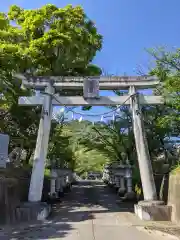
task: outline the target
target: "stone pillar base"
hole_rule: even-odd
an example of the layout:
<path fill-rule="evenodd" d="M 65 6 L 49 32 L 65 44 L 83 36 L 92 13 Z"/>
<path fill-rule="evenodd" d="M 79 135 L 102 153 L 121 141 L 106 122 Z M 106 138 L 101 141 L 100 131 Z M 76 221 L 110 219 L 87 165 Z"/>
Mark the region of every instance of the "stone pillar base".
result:
<path fill-rule="evenodd" d="M 49 194 L 50 198 L 54 199 L 58 198 L 58 193 L 56 192 L 52 193 Z"/>
<path fill-rule="evenodd" d="M 64 191 L 64 193 L 66 193 L 70 192 L 70 189 L 68 185 L 63 189 Z"/>
<path fill-rule="evenodd" d="M 131 191 L 133 192 L 129 192 L 125 193 L 124 198 L 125 201 L 131 201 L 136 200 L 136 196 L 135 192 Z"/>
<path fill-rule="evenodd" d="M 120 187 L 115 186 L 115 191 L 118 192 L 119 188 Z"/>
<path fill-rule="evenodd" d="M 58 197 L 60 198 L 64 197 L 65 193 L 64 195 L 64 191 L 60 190 L 59 192 L 58 190 Z"/>
<path fill-rule="evenodd" d="M 137 203 L 139 204 L 135 204 L 134 207 L 135 214 L 142 220 L 151 221 L 171 221 L 171 212 L 172 210 L 171 206 L 164 205 L 164 202 L 160 201 L 141 201 Z"/>
<path fill-rule="evenodd" d="M 117 195 L 120 196 L 124 196 L 124 195 L 126 191 L 126 189 L 124 188 L 119 188 L 117 192 Z"/>
<path fill-rule="evenodd" d="M 23 222 L 35 220 L 41 220 L 41 221 L 46 219 L 49 215 L 51 211 L 51 207 L 47 203 L 39 202 L 35 203 L 31 202 L 25 202 L 27 203 L 23 203 L 18 207 L 16 209 L 16 221 L 19 222 Z"/>

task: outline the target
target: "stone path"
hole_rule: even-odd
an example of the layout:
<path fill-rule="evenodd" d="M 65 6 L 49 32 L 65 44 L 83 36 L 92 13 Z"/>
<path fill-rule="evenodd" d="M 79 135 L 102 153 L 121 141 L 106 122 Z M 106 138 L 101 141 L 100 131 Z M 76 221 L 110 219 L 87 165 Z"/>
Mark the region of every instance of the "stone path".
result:
<path fill-rule="evenodd" d="M 88 182 L 84 181 L 78 185 L 73 187 L 73 191 L 68 195 L 62 203 L 56 204 L 52 216 L 46 221 L 27 225 L 15 226 L 12 228 L 7 228 L 0 230 L 0 240 L 19 240 L 23 239 L 44 240 L 48 239 L 55 240 L 61 239 L 70 240 L 116 240 L 120 239 L 137 240 L 152 240 L 169 239 L 169 238 L 157 235 L 148 234 L 144 231 L 142 231 L 136 226 L 143 226 L 143 222 L 136 218 L 132 211 L 132 204 L 117 204 L 116 200 L 116 195 L 111 193 L 110 190 L 101 183 L 95 182 Z"/>

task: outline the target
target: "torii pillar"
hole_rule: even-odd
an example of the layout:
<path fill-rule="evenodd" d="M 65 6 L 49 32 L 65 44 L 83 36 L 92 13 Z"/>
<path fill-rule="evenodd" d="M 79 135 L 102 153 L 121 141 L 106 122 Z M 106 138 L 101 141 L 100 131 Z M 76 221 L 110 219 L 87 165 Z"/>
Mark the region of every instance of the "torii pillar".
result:
<path fill-rule="evenodd" d="M 42 111 L 41 116 L 38 133 L 35 151 L 34 156 L 33 166 L 30 184 L 28 199 L 29 202 L 39 202 L 41 201 L 43 186 L 44 178 L 45 162 L 47 154 L 48 148 L 49 137 L 51 125 L 52 111 L 52 96 L 50 95 L 54 94 L 54 89 L 51 84 L 51 83 L 48 84 L 50 85 L 45 88 L 45 91 L 44 100 L 42 107 Z"/>

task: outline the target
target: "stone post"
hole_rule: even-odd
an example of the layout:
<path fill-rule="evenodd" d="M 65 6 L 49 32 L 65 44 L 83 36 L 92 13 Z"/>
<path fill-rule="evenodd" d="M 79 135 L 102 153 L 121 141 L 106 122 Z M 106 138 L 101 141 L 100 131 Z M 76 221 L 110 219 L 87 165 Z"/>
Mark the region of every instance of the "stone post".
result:
<path fill-rule="evenodd" d="M 63 176 L 60 176 L 60 191 L 63 192 L 64 183 L 62 182 L 64 181 Z"/>
<path fill-rule="evenodd" d="M 126 173 L 127 187 L 127 191 L 128 193 L 132 192 L 132 172 L 130 168 L 128 168 L 130 167 L 126 168 Z"/>
<path fill-rule="evenodd" d="M 120 179 L 120 187 L 121 189 L 125 189 L 125 181 L 124 176 L 121 176 Z"/>
<path fill-rule="evenodd" d="M 120 186 L 119 176 L 116 174 L 115 175 L 115 188 L 117 192 Z"/>
<path fill-rule="evenodd" d="M 118 195 L 123 196 L 124 196 L 126 190 L 125 187 L 125 180 L 123 175 L 121 176 L 120 177 L 120 187 L 118 191 Z"/>
<path fill-rule="evenodd" d="M 126 200 L 135 200 L 136 196 L 136 195 L 132 188 L 132 170 L 130 165 L 127 165 L 125 171 L 126 171 L 125 174 L 126 181 L 127 185 L 126 184 L 127 188 L 127 191 L 124 197 Z"/>
<path fill-rule="evenodd" d="M 132 178 L 128 177 L 130 178 L 127 178 L 127 192 L 130 193 L 132 192 Z"/>
<path fill-rule="evenodd" d="M 57 197 L 56 187 L 57 175 L 56 171 L 53 169 L 51 171 L 51 177 L 50 192 L 50 196 L 53 197 Z"/>
<path fill-rule="evenodd" d="M 56 192 L 59 192 L 60 188 L 60 179 L 58 175 L 56 182 Z"/>

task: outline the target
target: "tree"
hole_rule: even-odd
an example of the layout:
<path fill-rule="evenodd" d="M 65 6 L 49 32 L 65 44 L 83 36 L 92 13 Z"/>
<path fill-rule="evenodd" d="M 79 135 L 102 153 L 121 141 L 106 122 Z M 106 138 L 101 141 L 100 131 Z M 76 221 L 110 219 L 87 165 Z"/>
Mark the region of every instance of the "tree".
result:
<path fill-rule="evenodd" d="M 34 149 L 41 109 L 28 107 L 18 107 L 18 96 L 32 95 L 35 91 L 24 91 L 20 89 L 20 80 L 14 77 L 13 73 L 22 73 L 26 75 L 59 76 L 73 76 L 98 75 L 102 72 L 99 68 L 91 63 L 97 51 L 101 50 L 102 36 L 98 33 L 94 23 L 88 18 L 80 6 L 74 7 L 70 5 L 64 8 L 59 8 L 51 4 L 47 4 L 40 9 L 26 10 L 14 5 L 10 7 L 8 14 L 0 13 L 0 68 L 1 78 L 0 87 L 1 97 L 0 102 L 2 117 L 0 121 L 0 125 L 1 131 L 7 133 L 12 136 L 23 138 L 23 146 L 31 151 L 29 157 Z M 72 95 L 74 90 L 65 92 L 63 89 L 60 95 Z M 75 93 L 80 95 L 81 91 Z"/>
<path fill-rule="evenodd" d="M 48 158 L 50 159 L 50 163 L 54 161 L 55 159 L 55 163 L 56 167 L 66 167 L 72 162 L 73 158 L 73 154 L 70 142 L 70 138 L 71 136 L 65 131 L 66 130 L 60 127 L 62 126 L 57 126 L 54 131 L 54 133 L 49 144 L 49 151 Z"/>
<path fill-rule="evenodd" d="M 77 122 L 79 121 L 72 121 L 68 122 L 65 122 L 62 124 L 57 125 L 51 138 L 49 146 L 49 151 L 48 158 L 50 161 L 55 158 L 55 165 L 61 167 L 69 167 L 73 169 L 80 174 L 85 174 L 90 171 L 102 171 L 104 164 L 110 159 L 106 155 L 102 153 L 95 148 L 93 149 L 89 149 L 78 141 L 78 134 L 80 131 L 80 129 L 85 129 L 92 124 L 87 121 Z"/>
<path fill-rule="evenodd" d="M 104 154 L 100 152 L 96 149 L 89 150 L 86 148 L 82 146 L 81 147 L 78 151 L 75 152 L 75 157 L 76 161 L 75 170 L 79 175 L 87 176 L 87 173 L 90 172 L 102 172 L 103 170 L 104 165 L 110 160 L 110 157 L 108 157 Z"/>
<path fill-rule="evenodd" d="M 71 76 L 93 74 L 93 73 L 98 75 L 101 72 L 99 68 L 90 64 L 96 54 L 101 48 L 102 36 L 97 33 L 97 30 L 94 24 L 85 14 L 81 6 L 73 7 L 69 5 L 64 8 L 59 8 L 52 4 L 48 4 L 38 9 L 26 10 L 15 5 L 11 6 L 8 15 L 2 14 L 3 21 L 3 25 L 1 33 L 1 40 L 4 40 L 1 44 L 1 50 L 3 54 L 2 60 L 9 58 L 11 68 L 27 74 L 50 76 Z M 2 63 L 4 68 L 6 67 L 7 63 Z M 11 57 L 12 50 L 14 55 Z"/>
<path fill-rule="evenodd" d="M 180 113 L 179 115 L 180 109 L 180 83 L 179 85 L 180 79 L 180 49 L 176 49 L 175 51 L 169 52 L 164 49 L 165 48 L 161 48 L 159 49 L 155 49 L 150 51 L 150 53 L 154 56 L 156 65 L 155 66 L 155 67 L 151 72 L 152 75 L 155 75 L 160 79 L 161 83 L 161 87 L 156 90 L 157 92 L 162 93 L 166 101 L 165 109 L 164 113 L 162 117 L 159 117 L 159 124 L 162 126 L 167 127 L 171 126 L 171 135 L 179 137 L 180 135 Z"/>
<path fill-rule="evenodd" d="M 25 107 L 23 108 L 18 106 L 18 98 L 23 95 L 28 95 L 30 91 L 25 91 L 20 88 L 20 83 L 16 82 L 12 82 L 13 91 L 9 90 L 3 92 L 1 96 L 1 108 L 0 125 L 0 129 L 1 133 L 5 133 L 10 135 L 10 143 L 9 150 L 10 152 L 16 146 L 20 144 L 27 152 L 26 157 L 27 155 L 27 162 L 31 155 L 35 146 L 36 138 L 38 127 L 40 116 L 40 112 L 41 112 L 39 107 L 32 107 L 34 108 Z"/>
<path fill-rule="evenodd" d="M 134 139 L 132 133 L 132 131 L 128 133 L 127 131 L 127 127 L 129 123 L 127 120 L 126 125 L 126 127 L 122 127 L 124 123 L 125 122 L 123 118 L 115 122 L 110 122 L 109 124 L 97 123 L 93 124 L 95 125 L 89 124 L 85 129 L 83 128 L 79 129 L 79 131 L 76 136 L 77 140 L 75 141 L 78 141 L 90 150 L 95 149 L 101 153 L 105 154 L 112 161 L 118 161 L 124 163 L 126 162 L 127 158 L 132 159 L 134 146 Z"/>

